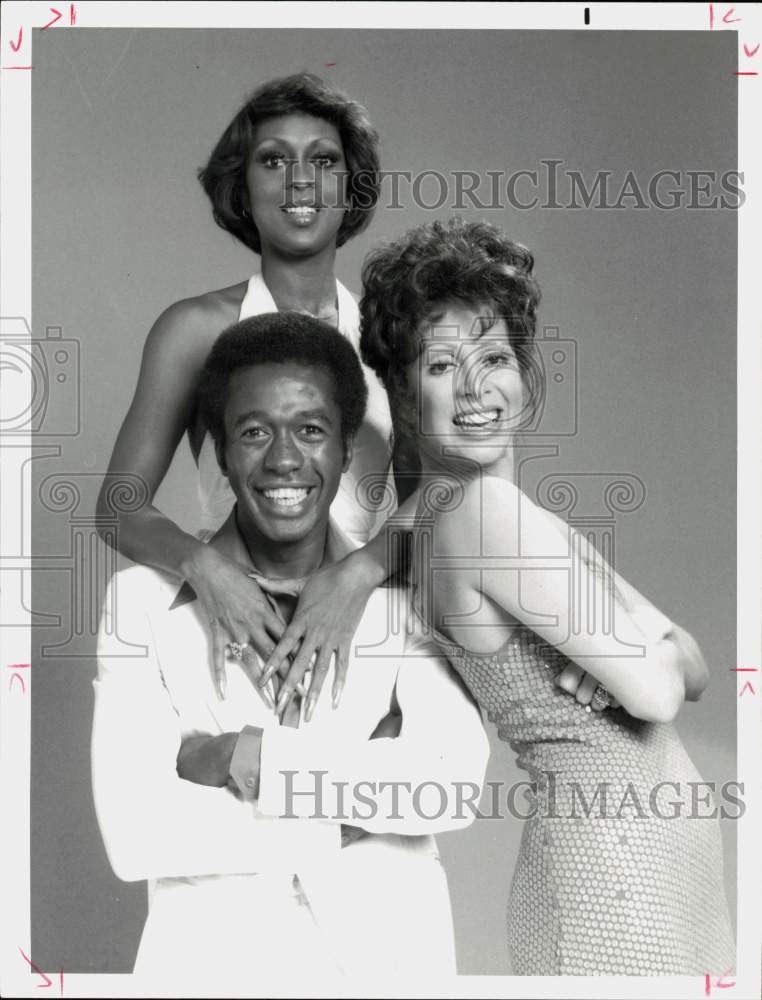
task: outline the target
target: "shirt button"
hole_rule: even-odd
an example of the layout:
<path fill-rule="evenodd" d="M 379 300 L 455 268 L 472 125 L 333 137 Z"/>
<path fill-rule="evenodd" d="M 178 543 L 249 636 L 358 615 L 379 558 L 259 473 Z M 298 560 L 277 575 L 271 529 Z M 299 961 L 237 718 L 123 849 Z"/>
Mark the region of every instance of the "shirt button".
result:
<path fill-rule="evenodd" d="M 254 788 L 256 783 L 254 778 L 252 777 L 248 777 L 245 781 L 245 785 L 249 788 Z"/>

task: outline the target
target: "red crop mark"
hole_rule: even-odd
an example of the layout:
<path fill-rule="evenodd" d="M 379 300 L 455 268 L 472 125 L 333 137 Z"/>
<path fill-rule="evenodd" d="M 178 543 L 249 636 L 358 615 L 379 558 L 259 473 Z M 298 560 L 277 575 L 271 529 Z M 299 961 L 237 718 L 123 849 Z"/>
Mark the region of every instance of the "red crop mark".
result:
<path fill-rule="evenodd" d="M 731 19 L 731 15 L 735 12 L 735 8 L 731 7 L 722 18 L 723 23 L 729 24 L 732 23 L 737 23 L 741 21 L 741 18 L 735 18 Z"/>
<path fill-rule="evenodd" d="M 64 986 L 64 971 L 62 968 L 59 973 L 60 995 L 63 998 Z"/>
<path fill-rule="evenodd" d="M 753 50 L 749 50 L 748 46 L 744 42 L 743 46 L 744 52 L 747 57 L 753 57 L 760 48 L 760 43 L 757 43 Z"/>
<path fill-rule="evenodd" d="M 11 664 L 7 665 L 10 670 L 14 671 L 9 680 L 8 690 L 12 690 L 13 680 L 18 680 L 22 688 L 22 693 L 25 693 L 25 685 L 23 677 L 20 673 L 16 672 L 21 669 L 31 669 L 31 664 L 23 663 L 25 664 L 18 663 L 20 664 Z"/>
<path fill-rule="evenodd" d="M 338 64 L 334 63 L 328 63 L 323 65 L 326 68 L 332 68 L 336 66 Z"/>
<path fill-rule="evenodd" d="M 725 977 L 731 974 L 733 970 L 729 969 L 714 981 L 714 986 L 719 989 L 733 988 L 736 984 L 735 981 L 731 982 L 724 982 Z M 711 996 L 711 978 L 709 973 L 705 973 L 705 985 L 704 996 Z"/>
<path fill-rule="evenodd" d="M 45 30 L 55 24 L 62 16 L 61 12 L 54 8 L 48 8 L 56 16 L 49 22 L 43 26 L 41 30 Z"/>
<path fill-rule="evenodd" d="M 45 980 L 45 982 L 36 984 L 37 988 L 46 988 L 52 985 L 52 980 L 33 963 L 29 957 L 25 954 L 21 948 L 18 948 L 22 956 L 34 972 Z"/>
<path fill-rule="evenodd" d="M 740 667 L 738 668 L 729 668 L 731 672 L 743 673 L 748 672 L 756 673 L 760 669 L 756 667 Z M 747 681 L 744 685 L 739 694 L 741 698 L 747 687 L 752 691 L 752 695 L 756 693 L 750 681 Z M 748 74 L 738 74 L 741 75 L 750 75 Z"/>
<path fill-rule="evenodd" d="M 72 26 L 76 25 L 76 11 L 75 6 L 72 2 L 70 5 L 70 25 Z"/>
<path fill-rule="evenodd" d="M 9 41 L 10 47 L 14 52 L 18 52 L 22 42 L 23 32 L 23 27 L 19 28 L 18 38 L 16 44 L 14 45 L 13 41 Z"/>

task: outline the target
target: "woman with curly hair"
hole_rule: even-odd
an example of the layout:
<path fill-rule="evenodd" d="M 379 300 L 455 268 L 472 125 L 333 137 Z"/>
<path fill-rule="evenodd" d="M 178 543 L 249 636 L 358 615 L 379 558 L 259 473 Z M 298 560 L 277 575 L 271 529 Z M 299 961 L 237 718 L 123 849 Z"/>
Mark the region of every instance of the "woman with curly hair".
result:
<path fill-rule="evenodd" d="M 539 295 L 531 253 L 490 225 L 455 222 L 423 226 L 372 253 L 364 265 L 361 316 L 361 354 L 386 387 L 393 410 L 419 454 L 422 481 L 412 499 L 416 503 L 412 571 L 416 608 L 424 627 L 432 631 L 503 740 L 509 742 L 530 778 L 529 808 L 509 899 L 507 936 L 517 975 L 629 975 L 702 974 L 706 969 L 728 970 L 734 965 L 734 949 L 722 879 L 722 848 L 717 821 L 695 816 L 695 787 L 700 778 L 671 723 L 684 700 L 697 700 L 707 684 L 707 668 L 695 641 L 630 586 L 571 528 L 522 494 L 516 478 L 516 448 L 544 386 L 533 348 Z M 611 607 L 615 630 L 600 608 Z M 573 574 L 580 584 L 569 594 Z"/>
<path fill-rule="evenodd" d="M 224 132 L 199 176 L 218 224 L 260 257 L 260 269 L 248 280 L 174 303 L 160 316 L 148 334 L 135 395 L 118 436 L 99 502 L 100 511 L 110 512 L 109 497 L 120 478 L 141 482 L 146 498 L 140 510 L 120 514 L 117 537 L 119 550 L 132 560 L 166 571 L 189 583 L 209 615 L 215 638 L 214 656 L 220 694 L 224 698 L 225 650 L 245 651 L 246 665 L 258 676 L 254 649 L 266 659 L 284 630 L 260 589 L 242 568 L 179 527 L 152 504 L 182 436 L 187 433 L 198 468 L 203 534 L 210 535 L 225 521 L 234 499 L 216 461 L 213 444 L 198 410 L 197 383 L 204 362 L 219 333 L 242 318 L 266 312 L 296 310 L 332 323 L 359 349 L 359 320 L 356 302 L 334 276 L 336 250 L 369 224 L 379 191 L 378 136 L 363 107 L 308 72 L 264 83 L 243 105 Z M 364 544 L 378 527 L 379 516 L 372 503 L 358 500 L 358 490 L 373 498 L 368 482 L 385 482 L 390 463 L 390 415 L 385 392 L 373 374 L 366 370 L 370 396 L 366 418 L 355 442 L 353 459 L 331 512 L 340 526 L 356 541 Z M 306 623 L 307 636 L 299 634 L 305 658 L 319 651 L 315 674 L 323 678 L 335 649 L 344 665 L 349 643 L 373 583 L 361 586 L 351 566 L 348 572 L 334 570 L 307 585 L 298 623 Z M 262 500 L 284 508 L 307 502 L 298 490 L 280 490 Z M 334 693 L 337 698 L 342 683 L 340 669 Z"/>

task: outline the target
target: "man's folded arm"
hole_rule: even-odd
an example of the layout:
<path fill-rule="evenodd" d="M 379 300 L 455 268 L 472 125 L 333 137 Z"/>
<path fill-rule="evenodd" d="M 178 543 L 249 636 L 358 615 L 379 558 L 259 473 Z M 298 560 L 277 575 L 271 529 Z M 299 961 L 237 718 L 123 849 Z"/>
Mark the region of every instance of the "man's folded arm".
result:
<path fill-rule="evenodd" d="M 489 754 L 489 743 L 477 708 L 447 661 L 418 639 L 414 656 L 404 657 L 398 673 L 395 695 L 403 719 L 399 737 L 361 741 L 341 738 L 330 732 L 313 732 L 310 727 L 269 729 L 262 735 L 259 768 L 259 810 L 270 815 L 319 818 L 356 825 L 369 832 L 411 835 L 435 834 L 468 826 L 475 816 Z M 372 663 L 354 665 L 354 669 L 373 669 Z"/>
<path fill-rule="evenodd" d="M 182 780 L 177 773 L 177 757 L 183 735 L 179 718 L 156 661 L 144 600 L 120 573 L 109 586 L 101 622 L 92 741 L 92 774 L 95 808 L 109 859 L 117 876 L 127 881 L 153 878 L 250 873 L 283 865 L 285 871 L 304 860 L 305 840 L 301 824 L 278 824 L 255 816 L 251 804 L 239 800 L 226 788 L 212 788 Z M 109 612 L 112 596 L 118 599 L 118 633 L 121 641 L 147 647 L 147 655 L 130 657 L 108 656 L 105 638 L 117 630 Z M 326 846 L 326 838 L 316 838 L 315 847 Z"/>

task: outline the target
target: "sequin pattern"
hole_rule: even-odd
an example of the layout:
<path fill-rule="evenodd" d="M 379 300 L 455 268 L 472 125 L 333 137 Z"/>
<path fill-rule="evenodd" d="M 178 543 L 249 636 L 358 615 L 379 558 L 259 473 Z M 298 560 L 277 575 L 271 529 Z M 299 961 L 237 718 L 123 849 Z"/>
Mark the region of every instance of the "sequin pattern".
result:
<path fill-rule="evenodd" d="M 519 766 L 530 774 L 526 800 L 516 804 L 527 816 L 509 898 L 508 938 L 515 975 L 651 975 L 724 973 L 735 966 L 735 952 L 722 876 L 722 848 L 718 820 L 707 818 L 714 804 L 697 803 L 692 783 L 702 781 L 672 725 L 637 721 L 621 709 L 589 712 L 552 682 L 555 675 L 569 661 L 527 628 L 522 628 L 492 657 L 467 653 L 452 661 L 502 738 L 517 752 Z"/>

